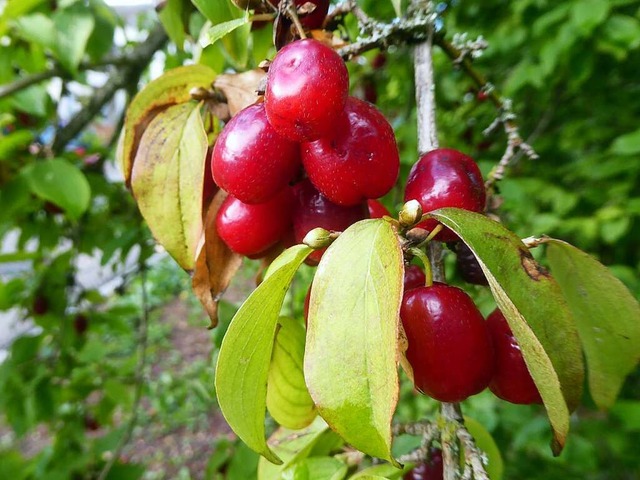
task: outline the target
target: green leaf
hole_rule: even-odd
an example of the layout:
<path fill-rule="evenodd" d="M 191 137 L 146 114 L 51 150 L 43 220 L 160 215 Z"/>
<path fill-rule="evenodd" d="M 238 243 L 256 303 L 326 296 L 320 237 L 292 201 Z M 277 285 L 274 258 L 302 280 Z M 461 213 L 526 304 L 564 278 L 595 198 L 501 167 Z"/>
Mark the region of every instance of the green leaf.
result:
<path fill-rule="evenodd" d="M 409 471 L 413 467 L 405 466 L 402 470 L 388 464 L 381 464 L 372 466 L 360 471 L 349 477 L 350 480 L 363 480 L 375 478 L 382 478 L 390 480 L 393 480 L 402 478 L 403 474 Z"/>
<path fill-rule="evenodd" d="M 41 85 L 34 85 L 30 87 L 19 91 L 11 95 L 11 102 L 14 107 L 15 108 L 29 114 L 41 117 L 45 117 L 47 114 L 47 105 L 49 101 L 49 96 L 45 86 Z"/>
<path fill-rule="evenodd" d="M 303 362 L 306 331 L 300 322 L 290 318 L 282 317 L 279 321 L 280 328 L 277 333 L 269 371 L 267 395 L 267 407 L 270 413 L 279 424 L 287 428 L 296 429 L 304 428 L 311 423 L 317 414 L 315 407 L 305 384 L 303 370 Z"/>
<path fill-rule="evenodd" d="M 464 418 L 465 426 L 474 439 L 477 447 L 485 454 L 488 462 L 486 465 L 486 471 L 489 476 L 490 480 L 500 480 L 503 478 L 504 466 L 500 450 L 492 436 L 481 423 L 474 419 L 466 416 Z"/>
<path fill-rule="evenodd" d="M 209 45 L 213 44 L 238 28 L 250 22 L 248 14 L 241 18 L 232 20 L 215 25 L 209 29 L 201 43 L 201 47 L 204 48 Z"/>
<path fill-rule="evenodd" d="M 489 282 L 492 293 L 499 307 L 504 314 L 522 351 L 525 361 L 544 402 L 554 434 L 553 451 L 557 454 L 563 449 L 569 429 L 569 412 L 576 408 L 581 398 L 584 372 L 580 342 L 573 318 L 557 283 L 533 258 L 526 247 L 517 236 L 500 224 L 483 215 L 455 208 L 442 208 L 429 214 L 457 233 L 475 254 Z"/>
<path fill-rule="evenodd" d="M 75 72 L 86 50 L 87 44 L 93 30 L 95 23 L 92 13 L 79 3 L 69 8 L 61 10 L 55 12 L 53 19 L 56 32 L 56 41 L 53 50 L 63 67 L 72 72 Z"/>
<path fill-rule="evenodd" d="M 256 288 L 239 309 L 230 324 L 221 346 L 216 369 L 215 382 L 218 401 L 222 413 L 233 430 L 248 446 L 274 463 L 282 463 L 281 459 L 270 449 L 265 440 L 265 428 L 264 423 L 266 408 L 267 381 L 280 310 L 290 283 L 296 271 L 312 250 L 304 245 L 297 245 L 288 249 L 277 258 L 266 273 L 263 282 Z"/>
<path fill-rule="evenodd" d="M 185 15 L 185 3 L 181 0 L 168 0 L 161 9 L 158 15 L 159 18 L 171 40 L 175 43 L 179 50 L 183 49 L 184 43 L 186 38 L 184 21 Z"/>
<path fill-rule="evenodd" d="M 348 469 L 347 465 L 338 459 L 331 457 L 309 457 L 293 464 L 282 472 L 282 479 L 293 480 L 342 480 L 346 476 Z"/>
<path fill-rule="evenodd" d="M 55 48 L 56 36 L 56 28 L 52 19 L 41 13 L 36 13 L 18 18 L 15 22 L 16 31 L 19 36 L 26 40 L 46 48 L 51 49 Z"/>
<path fill-rule="evenodd" d="M 117 150 L 118 161 L 124 175 L 126 184 L 130 183 L 131 172 L 139 143 L 143 133 L 151 121 L 156 115 L 172 105 L 188 102 L 191 98 L 189 93 L 192 88 L 197 87 L 210 88 L 216 75 L 214 71 L 204 65 L 190 65 L 170 70 L 150 83 L 134 97 L 127 110 L 122 144 Z"/>
<path fill-rule="evenodd" d="M 640 306 L 638 302 L 623 284 L 602 264 L 584 252 L 569 244 L 560 240 L 550 239 L 547 244 L 547 254 L 552 271 L 558 281 L 568 303 L 574 314 L 587 361 L 590 394 L 600 409 L 609 409 L 614 403 L 626 376 L 634 370 L 640 359 Z"/>
<path fill-rule="evenodd" d="M 22 171 L 27 181 L 31 192 L 42 199 L 53 203 L 64 210 L 67 216 L 72 219 L 78 219 L 89 207 L 91 196 L 90 186 L 84 174 L 75 166 L 63 159 L 54 159 L 46 161 L 41 161 L 30 165 Z"/>
<path fill-rule="evenodd" d="M 402 0 L 391 0 L 395 13 L 397 17 L 401 17 L 402 15 L 402 10 L 401 3 L 402 5 Z"/>
<path fill-rule="evenodd" d="M 156 116 L 151 122 L 143 134 L 134 162 L 131 181 L 131 187 L 141 213 L 156 238 L 183 269 L 192 270 L 195 265 L 197 250 L 203 228 L 201 211 L 202 205 L 201 196 L 195 192 L 201 192 L 204 179 L 204 167 L 208 143 L 200 112 L 200 105 L 193 102 L 171 107 Z"/>
<path fill-rule="evenodd" d="M 329 248 L 322 258 L 314 279 L 310 301 L 304 370 L 308 388 L 320 414 L 335 431 L 356 448 L 370 455 L 396 463 L 391 454 L 391 421 L 398 398 L 398 383 L 396 359 L 399 313 L 402 292 L 403 260 L 398 238 L 390 224 L 380 219 L 360 221 L 347 229 Z"/>
<path fill-rule="evenodd" d="M 640 129 L 620 136 L 616 138 L 609 149 L 611 153 L 619 155 L 635 155 L 640 153 Z"/>
<path fill-rule="evenodd" d="M 280 480 L 284 469 L 295 462 L 308 456 L 313 451 L 315 446 L 328 434 L 335 436 L 335 434 L 328 429 L 328 426 L 321 417 L 318 417 L 306 428 L 302 430 L 294 430 L 281 427 L 272 434 L 268 442 L 274 452 L 283 461 L 282 465 L 275 465 L 264 458 L 260 459 L 258 470 L 258 480 Z"/>

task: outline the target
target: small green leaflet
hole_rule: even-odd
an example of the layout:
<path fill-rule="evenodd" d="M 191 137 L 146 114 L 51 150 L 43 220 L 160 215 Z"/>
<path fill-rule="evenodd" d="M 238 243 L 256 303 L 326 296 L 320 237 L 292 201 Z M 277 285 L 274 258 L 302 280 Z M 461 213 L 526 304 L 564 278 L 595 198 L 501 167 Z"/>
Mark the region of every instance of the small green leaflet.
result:
<path fill-rule="evenodd" d="M 204 166 L 207 149 L 207 138 L 201 118 L 199 104 L 192 102 L 171 107 L 154 117 L 142 136 L 133 167 L 131 179 L 131 188 L 141 213 L 155 237 L 183 269 L 192 270 L 195 266 L 198 244 L 202 234 L 201 196 L 196 192 L 201 192 L 204 178 Z"/>
<path fill-rule="evenodd" d="M 76 220 L 88 209 L 91 198 L 90 186 L 84 174 L 74 165 L 63 159 L 54 159 L 46 161 L 39 161 L 24 168 L 22 174 L 26 179 L 32 193 L 44 200 L 49 201 L 63 209 L 69 218 Z"/>
<path fill-rule="evenodd" d="M 348 469 L 347 465 L 343 462 L 333 457 L 308 457 L 293 464 L 282 472 L 282 478 L 288 479 L 321 480 L 340 480 L 344 479 L 347 473 Z"/>
<path fill-rule="evenodd" d="M 391 480 L 401 479 L 405 473 L 411 470 L 411 464 L 405 465 L 403 469 L 399 469 L 389 464 L 380 464 L 369 467 L 357 472 L 348 478 L 351 480 L 384 479 Z"/>
<path fill-rule="evenodd" d="M 54 26 L 56 34 L 56 40 L 53 46 L 54 51 L 61 64 L 69 71 L 74 72 L 77 68 L 85 53 L 87 44 L 95 25 L 95 20 L 93 15 L 84 7 L 80 5 L 74 5 L 65 9 L 56 12 L 53 16 Z"/>
<path fill-rule="evenodd" d="M 306 331 L 301 322 L 288 317 L 282 317 L 279 321 L 279 328 L 277 333 L 269 372 L 267 394 L 267 408 L 274 419 L 282 426 L 293 429 L 302 429 L 311 423 L 317 414 L 315 407 L 304 382 L 303 367 L 304 350 Z"/>
<path fill-rule="evenodd" d="M 397 235 L 388 222 L 380 219 L 358 221 L 342 233 L 324 254 L 314 278 L 310 301 L 304 370 L 308 388 L 320 414 L 335 431 L 356 448 L 370 455 L 396 463 L 391 454 L 391 421 L 398 398 L 397 347 L 399 312 L 403 281 L 403 259 Z"/>
<path fill-rule="evenodd" d="M 221 345 L 216 369 L 215 384 L 219 406 L 225 418 L 236 434 L 251 448 L 273 463 L 279 464 L 283 461 L 271 450 L 266 441 L 264 424 L 266 409 L 267 382 L 279 315 L 285 295 L 296 271 L 311 251 L 309 247 L 302 245 L 296 245 L 283 252 L 270 266 L 263 281 L 252 293 L 242 305 L 232 320 Z"/>
<path fill-rule="evenodd" d="M 574 315 L 586 357 L 588 368 L 589 390 L 598 408 L 607 409 L 613 405 L 626 376 L 634 370 L 640 359 L 640 306 L 637 301 L 622 283 L 602 264 L 584 252 L 563 241 L 552 239 L 547 240 L 547 254 L 552 271 L 557 280 Z"/>
<path fill-rule="evenodd" d="M 204 48 L 209 45 L 213 44 L 238 28 L 250 22 L 248 14 L 241 18 L 232 20 L 212 26 L 201 42 L 201 47 Z"/>
<path fill-rule="evenodd" d="M 395 13 L 397 17 L 401 17 L 402 15 L 402 10 L 401 3 L 402 5 L 402 0 L 391 0 Z"/>
<path fill-rule="evenodd" d="M 557 283 L 533 258 L 526 247 L 517 236 L 500 224 L 481 214 L 454 208 L 443 208 L 430 213 L 432 217 L 456 232 L 475 254 L 488 280 L 495 299 L 506 318 L 521 348 L 525 361 L 544 402 L 554 434 L 553 451 L 558 455 L 564 446 L 569 429 L 569 412 L 577 407 L 581 397 L 584 373 L 581 346 L 574 320 Z"/>

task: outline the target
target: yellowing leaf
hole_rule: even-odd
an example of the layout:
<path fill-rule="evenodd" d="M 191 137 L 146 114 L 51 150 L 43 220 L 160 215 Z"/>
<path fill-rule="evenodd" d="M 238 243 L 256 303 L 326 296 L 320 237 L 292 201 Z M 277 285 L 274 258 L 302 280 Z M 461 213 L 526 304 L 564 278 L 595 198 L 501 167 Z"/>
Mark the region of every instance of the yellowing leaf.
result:
<path fill-rule="evenodd" d="M 127 110 L 121 147 L 117 151 L 117 159 L 125 179 L 125 183 L 129 186 L 131 179 L 131 173 L 141 137 L 147 127 L 156 115 L 171 106 L 187 102 L 191 99 L 190 92 L 194 87 L 210 88 L 216 73 L 208 67 L 201 65 L 189 65 L 170 70 L 151 82 L 133 98 Z"/>
<path fill-rule="evenodd" d="M 525 361 L 544 402 L 554 433 L 553 451 L 557 454 L 563 449 L 569 429 L 569 415 L 571 410 L 575 409 L 580 401 L 584 376 L 582 354 L 578 334 L 570 311 L 556 282 L 533 258 L 517 236 L 500 224 L 480 214 L 454 208 L 442 208 L 429 214 L 457 233 L 473 252 L 480 264 L 499 307 L 504 314 L 521 348 Z"/>
<path fill-rule="evenodd" d="M 294 274 L 311 251 L 309 247 L 298 245 L 288 249 L 277 258 L 267 272 L 263 281 L 252 293 L 242 305 L 232 320 L 221 345 L 216 369 L 215 384 L 219 406 L 226 420 L 237 435 L 251 448 L 272 462 L 278 464 L 283 462 L 269 447 L 266 442 L 264 421 L 266 409 L 267 381 L 278 319 L 284 298 Z"/>
<path fill-rule="evenodd" d="M 280 327 L 277 333 L 269 373 L 267 395 L 267 408 L 275 420 L 282 426 L 293 429 L 302 429 L 311 423 L 317 414 L 315 407 L 305 384 L 303 370 L 303 362 L 306 331 L 301 322 L 283 316 L 279 321 Z"/>
<path fill-rule="evenodd" d="M 207 139 L 200 114 L 200 106 L 193 102 L 171 107 L 156 116 L 151 122 L 142 137 L 134 162 L 131 181 L 131 187 L 141 213 L 147 222 L 153 234 L 180 266 L 186 270 L 192 270 L 195 265 L 198 244 L 202 235 L 201 195 L 207 146 Z"/>
<path fill-rule="evenodd" d="M 621 282 L 602 264 L 584 252 L 563 241 L 550 239 L 547 244 L 547 254 L 551 268 L 574 314 L 587 361 L 590 394 L 599 408 L 606 409 L 613 405 L 626 376 L 634 370 L 640 359 L 640 306 L 638 302 Z"/>
<path fill-rule="evenodd" d="M 398 238 L 390 224 L 380 219 L 360 221 L 347 229 L 329 248 L 323 256 L 314 279 L 310 301 L 304 370 L 308 388 L 320 414 L 335 431 L 356 448 L 370 455 L 396 463 L 391 454 L 391 421 L 398 398 L 397 349 L 399 311 L 402 292 L 403 260 Z"/>

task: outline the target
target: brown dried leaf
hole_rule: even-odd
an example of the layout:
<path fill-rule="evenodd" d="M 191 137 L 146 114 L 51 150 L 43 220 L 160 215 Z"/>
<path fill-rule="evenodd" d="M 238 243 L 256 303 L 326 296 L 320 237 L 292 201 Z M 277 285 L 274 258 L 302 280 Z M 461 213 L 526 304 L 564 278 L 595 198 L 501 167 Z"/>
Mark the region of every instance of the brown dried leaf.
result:
<path fill-rule="evenodd" d="M 331 32 L 326 30 L 316 29 L 318 30 L 312 30 L 309 32 L 311 37 L 312 38 L 324 44 L 333 49 L 336 49 L 344 47 L 348 45 L 340 36 L 335 35 Z"/>
<path fill-rule="evenodd" d="M 217 213 L 228 193 L 220 189 L 216 194 L 207 211 L 204 223 L 204 233 L 203 244 L 198 256 L 192 280 L 192 288 L 209 315 L 211 322 L 209 328 L 214 328 L 218 323 L 218 302 L 242 263 L 242 256 L 232 251 L 228 247 L 217 234 L 215 222 Z"/>
<path fill-rule="evenodd" d="M 258 100 L 258 94 L 256 93 L 262 80 L 266 76 L 265 72 L 259 69 L 256 69 L 237 74 L 224 74 L 217 77 L 213 86 L 223 92 L 226 97 L 230 112 L 232 116 L 244 108 L 254 103 Z"/>

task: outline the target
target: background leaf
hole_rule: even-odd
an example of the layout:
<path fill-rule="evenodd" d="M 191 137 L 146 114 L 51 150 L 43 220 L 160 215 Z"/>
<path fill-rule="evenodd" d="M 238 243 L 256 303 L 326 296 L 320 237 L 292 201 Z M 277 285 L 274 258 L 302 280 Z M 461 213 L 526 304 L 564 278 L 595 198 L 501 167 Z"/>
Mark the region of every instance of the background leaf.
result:
<path fill-rule="evenodd" d="M 200 105 L 193 102 L 171 107 L 156 116 L 151 122 L 143 134 L 133 167 L 131 186 L 139 208 L 155 237 L 183 269 L 192 270 L 195 265 L 198 245 L 202 233 L 201 196 L 193 193 L 202 191 L 205 159 L 207 150 L 207 139 L 200 114 Z"/>
<path fill-rule="evenodd" d="M 455 208 L 442 208 L 429 214 L 458 234 L 474 253 L 484 272 L 496 301 L 507 320 L 521 349 L 528 368 L 542 396 L 554 433 L 554 452 L 559 453 L 563 448 L 569 428 L 569 412 L 577 407 L 581 397 L 584 373 L 579 338 L 571 313 L 556 282 L 533 258 L 518 237 L 503 226 L 483 215 Z"/>
<path fill-rule="evenodd" d="M 94 28 L 95 22 L 93 15 L 83 7 L 78 5 L 55 12 L 53 19 L 56 33 L 56 41 L 54 45 L 54 51 L 63 66 L 70 71 L 74 72 L 79 64 L 85 52 L 88 41 Z"/>
<path fill-rule="evenodd" d="M 329 425 L 349 443 L 365 453 L 394 462 L 391 453 L 391 421 L 398 397 L 398 385 L 396 348 L 403 273 L 402 255 L 397 236 L 389 223 L 383 220 L 365 220 L 352 225 L 332 244 L 323 256 L 314 279 L 310 300 L 304 369 L 307 385 L 319 412 Z"/>
<path fill-rule="evenodd" d="M 216 369 L 215 382 L 219 406 L 225 418 L 234 431 L 248 446 L 274 463 L 282 463 L 266 443 L 264 420 L 266 409 L 267 381 L 277 324 L 284 297 L 295 273 L 301 264 L 311 251 L 309 247 L 298 245 L 286 250 L 273 262 L 262 283 L 256 288 L 239 309 L 230 324 L 221 346 Z"/>
<path fill-rule="evenodd" d="M 280 328 L 277 333 L 269 371 L 267 394 L 267 408 L 275 420 L 282 426 L 293 429 L 302 429 L 311 423 L 317 414 L 314 404 L 309 394 L 305 383 L 303 371 L 303 362 L 306 331 L 302 324 L 298 321 L 287 317 L 281 317 L 279 321 Z"/>
<path fill-rule="evenodd" d="M 91 196 L 90 186 L 84 174 L 75 166 L 63 159 L 54 159 L 49 161 L 37 162 L 22 170 L 28 181 L 31 192 L 42 199 L 53 203 L 64 210 L 69 218 L 78 219 L 89 207 Z"/>
<path fill-rule="evenodd" d="M 465 416 L 464 419 L 465 426 L 474 439 L 478 448 L 485 454 L 488 461 L 486 465 L 486 470 L 490 480 L 499 480 L 503 479 L 504 465 L 500 450 L 492 436 L 480 422 L 472 418 Z"/>
<path fill-rule="evenodd" d="M 201 47 L 204 48 L 209 45 L 213 44 L 238 28 L 250 22 L 247 14 L 243 18 L 235 19 L 220 23 L 215 25 L 209 29 L 205 36 L 206 41 L 201 42 Z"/>
<path fill-rule="evenodd" d="M 309 457 L 295 463 L 283 471 L 283 478 L 287 478 L 305 480 L 341 480 L 346 476 L 348 468 L 345 463 L 333 457 Z"/>
<path fill-rule="evenodd" d="M 552 271 L 557 280 L 574 315 L 587 361 L 590 394 L 600 409 L 609 409 L 614 403 L 626 376 L 634 370 L 640 359 L 640 305 L 624 285 L 602 264 L 584 252 L 563 241 L 549 238 L 547 249 L 547 254 Z"/>

